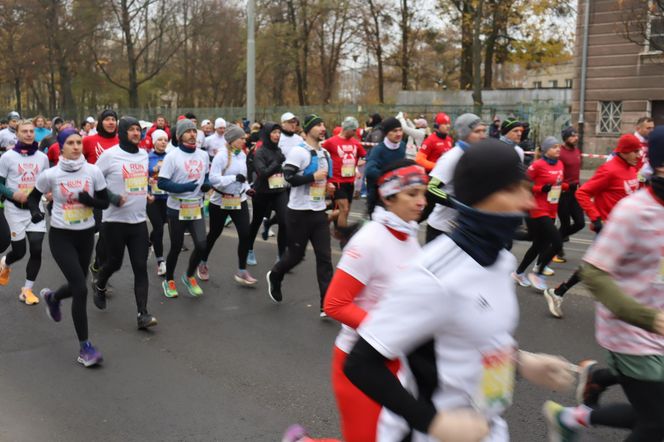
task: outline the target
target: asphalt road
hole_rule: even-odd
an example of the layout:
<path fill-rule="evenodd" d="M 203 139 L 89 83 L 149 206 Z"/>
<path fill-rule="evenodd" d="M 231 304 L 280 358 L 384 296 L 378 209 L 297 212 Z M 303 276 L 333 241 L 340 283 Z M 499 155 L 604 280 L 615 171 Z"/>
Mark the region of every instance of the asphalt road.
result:
<path fill-rule="evenodd" d="M 111 279 L 114 292 L 106 311 L 99 311 L 89 302 L 90 339 L 104 353 L 105 363 L 97 369 L 84 369 L 75 362 L 78 347 L 66 301 L 63 321 L 57 325 L 47 318 L 42 304 L 30 308 L 17 300 L 24 273 L 25 260 L 14 266 L 11 283 L 0 290 L 0 441 L 278 441 L 284 429 L 292 423 L 302 423 L 314 436 L 339 437 L 336 409 L 329 381 L 331 350 L 338 326 L 333 320 L 319 320 L 313 251 L 284 281 L 284 303 L 275 306 L 267 297 L 264 276 L 276 257 L 274 238 L 265 242 L 258 237 L 255 248 L 259 264 L 249 270 L 260 280 L 256 288 L 239 288 L 231 278 L 236 267 L 236 232 L 230 227 L 218 243 L 210 259 L 211 281 L 202 284 L 206 294 L 198 300 L 185 296 L 183 286 L 179 299 L 164 299 L 152 256 L 150 260 L 150 310 L 159 320 L 159 325 L 149 332 L 136 331 L 133 282 L 127 258 L 122 270 Z M 563 355 L 573 362 L 590 357 L 603 360 L 603 352 L 594 341 L 594 304 L 582 288 L 573 289 L 564 305 L 565 318 L 560 321 L 549 316 L 543 297 L 531 289 L 518 289 L 522 317 L 517 335 L 521 348 Z M 573 394 L 553 394 L 519 380 L 514 405 L 507 414 L 513 441 L 545 441 L 545 425 L 539 410 L 548 397 L 568 404 L 573 402 Z M 556 275 L 550 279 L 553 285 L 570 275 L 589 243 L 592 233 L 585 231 L 565 245 L 569 263 L 555 266 Z M 64 280 L 44 243 L 45 256 L 36 289 L 58 286 Z M 623 440 L 624 432 L 592 429 L 581 440 L 609 442 Z M 517 243 L 514 252 L 520 258 L 527 244 Z M 607 399 L 622 400 L 621 391 L 609 392 Z M 179 261 L 178 274 L 184 270 L 186 252 Z M 340 257 L 338 245 L 332 242 L 335 261 Z"/>

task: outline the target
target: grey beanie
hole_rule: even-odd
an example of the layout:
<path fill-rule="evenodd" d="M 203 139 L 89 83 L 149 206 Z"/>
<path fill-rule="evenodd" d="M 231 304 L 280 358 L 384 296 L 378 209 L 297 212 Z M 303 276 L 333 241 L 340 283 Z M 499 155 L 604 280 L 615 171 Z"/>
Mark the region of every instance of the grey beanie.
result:
<path fill-rule="evenodd" d="M 176 137 L 179 141 L 181 137 L 186 131 L 191 130 L 195 130 L 197 129 L 195 125 L 191 120 L 187 119 L 182 119 L 177 122 L 176 127 Z"/>
<path fill-rule="evenodd" d="M 224 134 L 224 138 L 229 145 L 238 139 L 244 138 L 246 134 L 243 129 L 238 126 L 234 124 L 228 125 Z"/>
<path fill-rule="evenodd" d="M 474 114 L 470 113 L 465 113 L 456 118 L 454 122 L 454 128 L 458 138 L 463 141 L 467 140 L 470 135 L 475 127 L 480 124 L 483 124 L 480 117 Z"/>
<path fill-rule="evenodd" d="M 561 143 L 558 139 L 553 136 L 548 136 L 543 140 L 540 148 L 543 155 L 551 148 Z"/>
<path fill-rule="evenodd" d="M 344 130 L 355 130 L 359 128 L 359 123 L 357 119 L 351 116 L 347 116 L 343 121 L 341 125 L 343 131 Z"/>

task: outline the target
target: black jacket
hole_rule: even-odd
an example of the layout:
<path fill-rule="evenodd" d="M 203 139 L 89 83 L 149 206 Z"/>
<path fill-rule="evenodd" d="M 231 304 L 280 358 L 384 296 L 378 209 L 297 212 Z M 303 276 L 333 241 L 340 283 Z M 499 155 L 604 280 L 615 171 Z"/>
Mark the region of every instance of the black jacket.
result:
<path fill-rule="evenodd" d="M 266 123 L 261 131 L 261 135 L 262 145 L 255 151 L 253 165 L 256 175 L 254 183 L 254 188 L 257 193 L 278 193 L 287 190 L 286 188 L 274 189 L 269 189 L 268 178 L 277 173 L 282 173 L 282 165 L 285 160 L 285 157 L 278 145 L 270 140 L 270 132 L 280 126 L 275 123 Z"/>

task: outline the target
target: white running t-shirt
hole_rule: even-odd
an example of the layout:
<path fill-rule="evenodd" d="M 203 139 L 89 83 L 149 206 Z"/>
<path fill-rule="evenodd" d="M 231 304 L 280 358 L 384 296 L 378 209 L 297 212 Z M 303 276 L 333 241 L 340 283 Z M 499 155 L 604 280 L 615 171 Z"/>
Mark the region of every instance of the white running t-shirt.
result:
<path fill-rule="evenodd" d="M 288 208 L 295 210 L 302 210 L 323 211 L 327 209 L 325 198 L 326 198 L 327 178 L 322 180 L 309 183 L 298 186 L 292 186 L 289 197 Z M 318 166 L 316 170 L 324 170 L 329 174 L 330 161 L 328 152 L 320 147 L 317 151 L 303 142 L 301 144 L 291 149 L 286 157 L 284 165 L 293 165 L 299 169 L 297 175 L 304 175 L 304 172 L 314 159 L 318 159 Z M 317 154 L 314 158 L 312 151 Z"/>
<path fill-rule="evenodd" d="M 8 188 L 25 193 L 27 197 L 35 186 L 39 175 L 49 168 L 49 162 L 48 158 L 43 152 L 37 151 L 32 155 L 23 155 L 12 149 L 0 156 L 0 177 L 5 177 L 5 184 Z M 16 207 L 13 202 L 7 200 L 5 203 L 7 211 L 18 210 L 23 210 Z"/>
<path fill-rule="evenodd" d="M 464 152 L 457 144 L 451 150 L 447 152 L 438 159 L 434 168 L 431 172 L 429 176 L 439 179 L 444 185 L 443 190 L 448 194 L 454 196 L 454 184 L 453 180 L 454 174 L 457 164 Z M 446 232 L 450 232 L 452 228 L 452 221 L 457 217 L 457 211 L 452 208 L 444 206 L 440 204 L 437 204 L 427 220 L 428 225 L 440 231 Z"/>
<path fill-rule="evenodd" d="M 299 145 L 305 141 L 300 135 L 296 134 L 289 136 L 282 133 L 279 140 L 278 145 L 285 157 L 287 157 L 292 148 Z"/>
<path fill-rule="evenodd" d="M 227 143 L 224 136 L 219 136 L 216 132 L 206 138 L 203 147 L 207 152 L 210 157 L 215 157 L 216 155 L 221 149 L 226 147 Z"/>
<path fill-rule="evenodd" d="M 176 194 L 169 194 L 167 202 L 167 207 L 175 210 L 180 210 L 181 200 L 188 200 L 201 199 L 201 207 L 202 205 L 202 198 L 201 187 L 205 180 L 205 176 L 208 170 L 209 164 L 209 158 L 206 152 L 197 148 L 193 153 L 185 152 L 180 147 L 176 147 L 166 155 L 158 176 L 169 179 L 174 182 L 182 184 L 197 181 L 197 186 L 193 191 Z"/>
<path fill-rule="evenodd" d="M 103 213 L 102 222 L 114 222 L 132 224 L 137 224 L 146 221 L 146 213 L 148 178 L 148 153 L 143 149 L 138 149 L 138 153 L 130 153 L 124 150 L 119 145 L 104 151 L 97 160 L 96 165 L 105 177 L 108 190 L 113 193 L 124 196 L 126 200 L 122 206 L 118 207 L 112 204 Z"/>
<path fill-rule="evenodd" d="M 231 153 L 229 162 L 229 156 L 228 147 L 223 147 L 217 153 L 212 162 L 209 177 L 210 184 L 215 188 L 222 191 L 224 195 L 223 199 L 221 194 L 215 190 L 210 198 L 210 202 L 218 206 L 239 209 L 236 205 L 232 206 L 227 206 L 229 201 L 243 202 L 247 200 L 246 192 L 250 187 L 247 182 L 241 183 L 236 180 L 236 176 L 240 174 L 247 177 L 246 155 L 241 151 L 235 154 Z"/>
<path fill-rule="evenodd" d="M 344 248 L 343 254 L 337 266 L 341 270 L 353 277 L 365 286 L 361 293 L 356 296 L 353 302 L 367 312 L 373 309 L 390 287 L 394 279 L 404 271 L 416 256 L 421 249 L 416 237 L 409 235 L 407 239 L 402 241 L 389 231 L 385 225 L 374 221 L 370 221 L 362 227 L 360 231 L 355 234 Z M 345 353 L 350 353 L 358 338 L 357 331 L 343 323 L 340 331 L 334 344 Z"/>
<path fill-rule="evenodd" d="M 94 197 L 95 192 L 106 189 L 106 182 L 103 175 L 97 166 L 86 162 L 80 169 L 74 172 L 67 172 L 56 166 L 47 170 L 39 176 L 36 186 L 37 190 L 43 194 L 52 192 L 53 202 L 53 207 L 50 219 L 51 227 L 69 230 L 83 230 L 94 227 L 95 223 L 92 208 L 81 204 L 78 200 L 78 194 L 84 191 Z"/>

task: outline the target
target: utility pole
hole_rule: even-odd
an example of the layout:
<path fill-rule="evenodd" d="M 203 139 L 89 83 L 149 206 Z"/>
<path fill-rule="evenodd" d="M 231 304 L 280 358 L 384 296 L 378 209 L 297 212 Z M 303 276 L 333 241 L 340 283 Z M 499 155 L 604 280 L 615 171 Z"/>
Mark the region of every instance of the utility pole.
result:
<path fill-rule="evenodd" d="M 255 0 L 247 0 L 247 16 L 248 20 L 247 33 L 247 74 L 246 95 L 247 119 L 251 122 L 255 122 L 255 34 Z"/>

